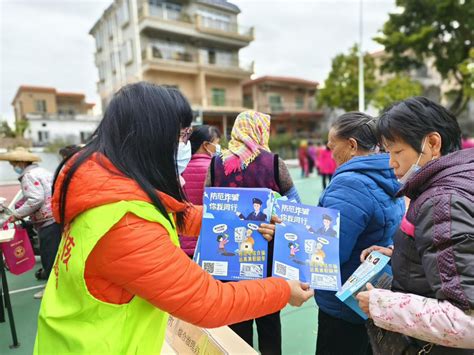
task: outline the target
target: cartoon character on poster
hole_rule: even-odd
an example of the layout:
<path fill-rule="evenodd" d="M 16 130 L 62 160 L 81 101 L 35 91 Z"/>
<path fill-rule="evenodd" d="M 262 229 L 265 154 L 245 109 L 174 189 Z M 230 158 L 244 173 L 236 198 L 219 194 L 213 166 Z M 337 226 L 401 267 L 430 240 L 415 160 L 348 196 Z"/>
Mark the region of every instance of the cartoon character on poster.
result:
<path fill-rule="evenodd" d="M 296 255 L 296 254 L 300 249 L 299 250 L 299 245 L 298 243 L 290 242 L 288 245 L 288 246 L 290 250 L 290 258 L 294 258 Z"/>
<path fill-rule="evenodd" d="M 220 255 L 227 256 L 234 256 L 235 254 L 226 251 L 226 244 L 228 244 L 229 240 L 229 235 L 225 233 L 229 227 L 225 224 L 218 224 L 220 225 L 215 225 L 213 228 L 213 232 L 218 234 L 216 240 L 218 244 L 218 251 Z"/>
<path fill-rule="evenodd" d="M 225 246 L 229 241 L 229 238 L 227 234 L 217 235 L 217 239 L 219 251 L 220 254 L 226 256 L 234 256 L 235 254 L 226 251 Z"/>
<path fill-rule="evenodd" d="M 262 221 L 266 221 L 267 219 L 267 215 L 261 211 L 261 210 L 263 203 L 259 198 L 253 198 L 252 200 L 253 208 L 253 212 L 249 213 L 246 217 L 240 212 L 236 212 L 236 215 L 242 220 Z"/>

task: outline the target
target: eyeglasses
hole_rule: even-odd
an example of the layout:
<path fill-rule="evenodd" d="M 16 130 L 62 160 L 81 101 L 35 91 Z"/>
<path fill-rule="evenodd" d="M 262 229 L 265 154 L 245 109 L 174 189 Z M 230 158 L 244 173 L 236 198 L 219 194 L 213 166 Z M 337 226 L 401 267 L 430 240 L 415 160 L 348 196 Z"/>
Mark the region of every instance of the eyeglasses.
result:
<path fill-rule="evenodd" d="M 185 144 L 187 143 L 193 131 L 192 127 L 186 127 L 188 128 L 181 129 L 180 134 L 180 141 L 181 141 Z"/>

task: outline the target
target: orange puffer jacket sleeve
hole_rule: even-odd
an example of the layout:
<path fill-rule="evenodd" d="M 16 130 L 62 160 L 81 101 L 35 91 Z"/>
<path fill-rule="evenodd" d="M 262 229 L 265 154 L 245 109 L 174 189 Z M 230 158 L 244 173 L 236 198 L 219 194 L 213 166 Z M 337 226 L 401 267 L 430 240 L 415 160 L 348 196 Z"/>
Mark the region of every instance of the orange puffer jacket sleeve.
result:
<path fill-rule="evenodd" d="M 222 283 L 214 279 L 196 264 L 178 247 L 173 244 L 167 232 L 161 225 L 143 220 L 132 214 L 128 214 L 99 241 L 87 260 L 85 277 L 87 286 L 93 295 L 105 301 L 122 302 L 136 295 L 140 296 L 159 308 L 190 323 L 207 328 L 217 327 L 263 316 L 281 310 L 287 303 L 290 296 L 290 289 L 286 280 L 275 278 L 253 281 L 243 281 L 236 283 Z"/>
<path fill-rule="evenodd" d="M 202 206 L 191 205 L 187 205 L 185 211 L 184 210 L 185 216 L 185 222 L 183 228 L 178 228 L 178 234 L 185 235 L 191 237 L 199 237 L 202 222 L 203 210 Z"/>

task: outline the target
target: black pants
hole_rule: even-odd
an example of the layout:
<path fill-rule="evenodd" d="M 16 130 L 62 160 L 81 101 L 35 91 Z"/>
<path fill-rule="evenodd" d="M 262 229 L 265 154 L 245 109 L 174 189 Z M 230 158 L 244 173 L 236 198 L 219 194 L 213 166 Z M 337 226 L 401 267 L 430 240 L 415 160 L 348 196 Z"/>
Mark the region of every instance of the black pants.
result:
<path fill-rule="evenodd" d="M 364 355 L 371 354 L 371 350 L 369 344 L 369 340 L 366 328 L 364 324 L 355 324 L 339 319 L 333 317 L 319 310 L 318 321 L 318 329 L 316 353 L 318 355 Z"/>
<path fill-rule="evenodd" d="M 43 227 L 38 230 L 39 243 L 40 255 L 44 274 L 48 279 L 52 269 L 61 239 L 61 232 L 60 225 L 54 222 L 53 224 Z"/>
<path fill-rule="evenodd" d="M 281 355 L 281 332 L 280 311 L 257 319 L 255 319 L 257 327 L 259 349 L 262 355 Z M 230 328 L 240 336 L 245 341 L 251 346 L 253 347 L 253 320 L 246 321 L 230 325 Z"/>
<path fill-rule="evenodd" d="M 327 185 L 331 180 L 332 176 L 332 174 L 324 174 L 320 175 L 322 176 L 323 189 L 326 189 Z"/>

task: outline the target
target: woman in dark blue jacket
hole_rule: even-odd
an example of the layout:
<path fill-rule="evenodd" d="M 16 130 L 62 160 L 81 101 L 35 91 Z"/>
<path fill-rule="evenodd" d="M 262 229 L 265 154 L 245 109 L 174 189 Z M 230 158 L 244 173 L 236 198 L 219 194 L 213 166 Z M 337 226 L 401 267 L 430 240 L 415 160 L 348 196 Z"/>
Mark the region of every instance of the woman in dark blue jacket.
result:
<path fill-rule="evenodd" d="M 344 283 L 360 264 L 360 254 L 363 249 L 375 244 L 388 247 L 392 245 L 392 239 L 402 219 L 405 209 L 403 200 L 395 197 L 400 186 L 389 163 L 388 154 L 378 154 L 378 145 L 375 119 L 363 113 L 357 112 L 350 112 L 339 116 L 330 128 L 328 145 L 338 166 L 331 182 L 320 198 L 319 206 L 340 210 L 340 258 L 342 282 Z M 317 349 L 315 354 L 365 354 L 369 346 L 369 341 L 363 319 L 337 299 L 334 292 L 318 291 L 315 296 L 319 308 Z"/>

